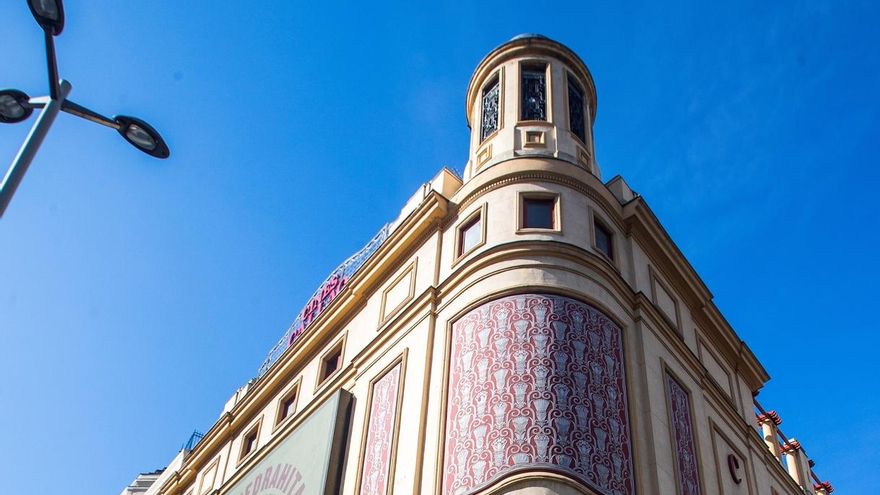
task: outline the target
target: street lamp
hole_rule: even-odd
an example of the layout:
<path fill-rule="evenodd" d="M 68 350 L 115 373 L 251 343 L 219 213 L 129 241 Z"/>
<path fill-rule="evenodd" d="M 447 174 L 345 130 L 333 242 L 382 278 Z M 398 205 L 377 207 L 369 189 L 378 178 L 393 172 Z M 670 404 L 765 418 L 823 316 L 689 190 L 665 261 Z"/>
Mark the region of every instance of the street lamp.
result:
<path fill-rule="evenodd" d="M 27 119 L 32 114 L 32 108 L 28 105 L 29 97 L 24 93 L 17 90 L 8 89 L 6 90 L 0 90 L 0 122 L 5 123 L 17 123 Z"/>
<path fill-rule="evenodd" d="M 141 151 L 159 159 L 169 158 L 170 154 L 169 148 L 158 132 L 151 126 L 138 118 L 121 115 L 109 118 L 67 99 L 71 86 L 69 82 L 59 78 L 53 38 L 62 32 L 64 25 L 64 13 L 62 0 L 28 0 L 28 5 L 33 16 L 44 32 L 50 96 L 32 98 L 23 92 L 12 89 L 0 90 L 0 123 L 19 123 L 29 118 L 35 108 L 42 109 L 35 123 L 0 184 L 0 217 L 1 219 L 10 201 L 59 111 L 65 112 L 114 129 L 127 141 Z"/>

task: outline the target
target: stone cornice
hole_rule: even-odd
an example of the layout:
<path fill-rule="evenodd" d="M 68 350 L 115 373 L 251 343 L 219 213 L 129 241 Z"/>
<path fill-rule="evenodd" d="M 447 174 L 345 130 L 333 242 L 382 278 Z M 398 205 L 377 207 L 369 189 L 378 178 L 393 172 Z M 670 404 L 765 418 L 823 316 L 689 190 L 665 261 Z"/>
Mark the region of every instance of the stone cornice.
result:
<path fill-rule="evenodd" d="M 655 266 L 677 290 L 688 307 L 694 320 L 716 345 L 733 369 L 744 371 L 750 388 L 754 392 L 761 388 L 769 379 L 769 375 L 745 343 L 739 337 L 714 304 L 712 294 L 699 276 L 672 240 L 643 198 L 639 197 L 623 206 L 624 220 L 627 226 L 627 231 L 639 244 Z"/>
<path fill-rule="evenodd" d="M 320 350 L 320 346 L 330 335 L 330 330 L 338 327 L 354 314 L 353 310 L 364 301 L 401 260 L 407 254 L 430 234 L 448 213 L 448 201 L 435 191 L 430 191 L 417 209 L 407 216 L 383 244 L 347 284 L 346 288 L 312 323 L 296 344 L 285 352 L 266 374 L 254 383 L 244 398 L 218 420 L 184 461 L 180 472 L 185 473 L 172 483 L 168 483 L 160 490 L 161 494 L 174 493 L 171 489 L 177 486 L 187 486 L 198 471 L 212 460 L 221 447 L 258 412 L 284 384 L 282 379 L 306 363 Z"/>
<path fill-rule="evenodd" d="M 487 193 L 511 184 L 543 182 L 563 185 L 579 192 L 592 199 L 597 203 L 620 230 L 625 230 L 625 225 L 621 220 L 622 210 L 617 200 L 598 178 L 582 168 L 571 163 L 553 158 L 533 158 L 517 157 L 496 164 L 482 171 L 467 182 L 452 198 L 459 208 L 465 208 Z"/>
<path fill-rule="evenodd" d="M 755 392 L 769 380 L 769 375 L 748 347 L 739 337 L 714 304 L 713 295 L 673 241 L 644 199 L 639 196 L 622 206 L 602 182 L 584 169 L 560 160 L 544 158 L 537 159 L 520 157 L 496 164 L 481 172 L 465 184 L 452 198 L 459 210 L 465 208 L 487 193 L 511 184 L 542 182 L 563 185 L 583 194 L 594 201 L 617 227 L 635 240 L 651 260 L 656 269 L 664 275 L 682 297 L 695 321 L 713 342 L 732 369 L 744 371 L 750 390 Z"/>

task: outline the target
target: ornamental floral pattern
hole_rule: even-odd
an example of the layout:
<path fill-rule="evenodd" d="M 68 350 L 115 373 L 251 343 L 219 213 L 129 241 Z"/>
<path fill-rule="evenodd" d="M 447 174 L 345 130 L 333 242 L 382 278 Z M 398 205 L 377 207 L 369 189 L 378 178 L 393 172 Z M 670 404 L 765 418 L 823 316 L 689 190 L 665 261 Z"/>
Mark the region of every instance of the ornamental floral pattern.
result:
<path fill-rule="evenodd" d="M 394 432 L 401 364 L 399 363 L 373 384 L 373 391 L 369 411 L 370 416 L 364 455 L 364 463 L 360 491 L 360 495 L 384 495 L 387 491 L 390 466 L 393 436 Z"/>
<path fill-rule="evenodd" d="M 676 379 L 667 373 L 666 377 L 669 408 L 671 417 L 671 428 L 674 443 L 673 447 L 676 465 L 679 476 L 679 493 L 683 495 L 700 495 L 701 491 L 692 425 L 692 418 L 688 393 L 683 388 Z"/>
<path fill-rule="evenodd" d="M 515 471 L 538 468 L 563 472 L 604 495 L 632 495 L 634 491 L 630 433 L 628 420 L 621 329 L 594 307 L 569 298 L 552 295 L 525 294 L 506 297 L 486 304 L 466 314 L 453 325 L 443 476 L 444 493 L 452 495 L 471 493 Z"/>

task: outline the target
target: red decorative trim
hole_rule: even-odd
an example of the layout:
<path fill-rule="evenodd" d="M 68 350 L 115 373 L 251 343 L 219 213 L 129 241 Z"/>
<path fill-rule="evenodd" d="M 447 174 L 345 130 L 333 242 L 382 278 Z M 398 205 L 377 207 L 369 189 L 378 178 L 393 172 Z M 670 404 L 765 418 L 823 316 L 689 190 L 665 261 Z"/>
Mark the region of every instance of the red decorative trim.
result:
<path fill-rule="evenodd" d="M 674 442 L 673 451 L 678 471 L 679 491 L 680 495 L 700 495 L 702 492 L 698 467 L 689 395 L 676 379 L 667 373 L 666 377 L 667 385 L 667 399 L 669 403 L 671 422 L 670 426 L 672 430 Z"/>
<path fill-rule="evenodd" d="M 387 493 L 390 483 L 388 479 L 390 469 L 392 445 L 397 409 L 397 399 L 399 387 L 401 364 L 398 364 L 373 385 L 373 393 L 371 403 L 369 407 L 370 413 L 360 492 L 361 495 L 382 495 Z"/>
<path fill-rule="evenodd" d="M 828 481 L 818 483 L 814 484 L 814 488 L 816 491 L 823 490 L 824 490 L 826 494 L 831 494 L 834 490 L 830 482 Z"/>
<path fill-rule="evenodd" d="M 473 493 L 516 471 L 534 469 L 562 472 L 602 495 L 633 495 L 635 490 L 632 461 L 631 435 L 628 422 L 621 329 L 600 312 L 588 305 L 566 297 L 538 294 L 524 294 L 507 297 L 482 305 L 462 317 L 453 325 L 449 396 L 447 408 L 446 445 L 443 475 L 443 494 L 450 495 Z"/>
<path fill-rule="evenodd" d="M 791 440 L 786 443 L 782 445 L 781 449 L 782 453 L 788 453 L 803 449 L 801 445 L 797 440 Z"/>
<path fill-rule="evenodd" d="M 757 421 L 759 425 L 763 423 L 772 421 L 778 427 L 782 422 L 777 412 L 773 410 L 765 412 L 765 414 L 761 414 L 757 415 Z"/>

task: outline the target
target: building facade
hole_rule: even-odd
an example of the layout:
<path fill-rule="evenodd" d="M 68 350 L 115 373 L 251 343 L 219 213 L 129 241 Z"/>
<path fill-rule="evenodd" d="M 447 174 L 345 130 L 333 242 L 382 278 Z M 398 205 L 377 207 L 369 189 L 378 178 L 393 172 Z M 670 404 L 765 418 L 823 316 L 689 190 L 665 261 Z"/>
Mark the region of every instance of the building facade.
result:
<path fill-rule="evenodd" d="M 770 495 L 831 493 L 831 485 L 818 479 L 800 442 L 781 435 L 779 417 L 753 400 L 770 376 L 712 303 L 712 295 L 643 200 L 620 176 L 603 183 L 592 146 L 597 94 L 588 67 L 568 48 L 540 35 L 520 35 L 490 52 L 476 68 L 466 93 L 466 110 L 471 131 L 469 158 L 462 178 L 445 169 L 412 196 L 397 219 L 383 228 L 369 244 L 332 273 L 271 352 L 256 378 L 233 395 L 216 423 L 195 446 L 183 449 L 147 490 L 147 495 L 410 494 L 679 494 Z"/>

